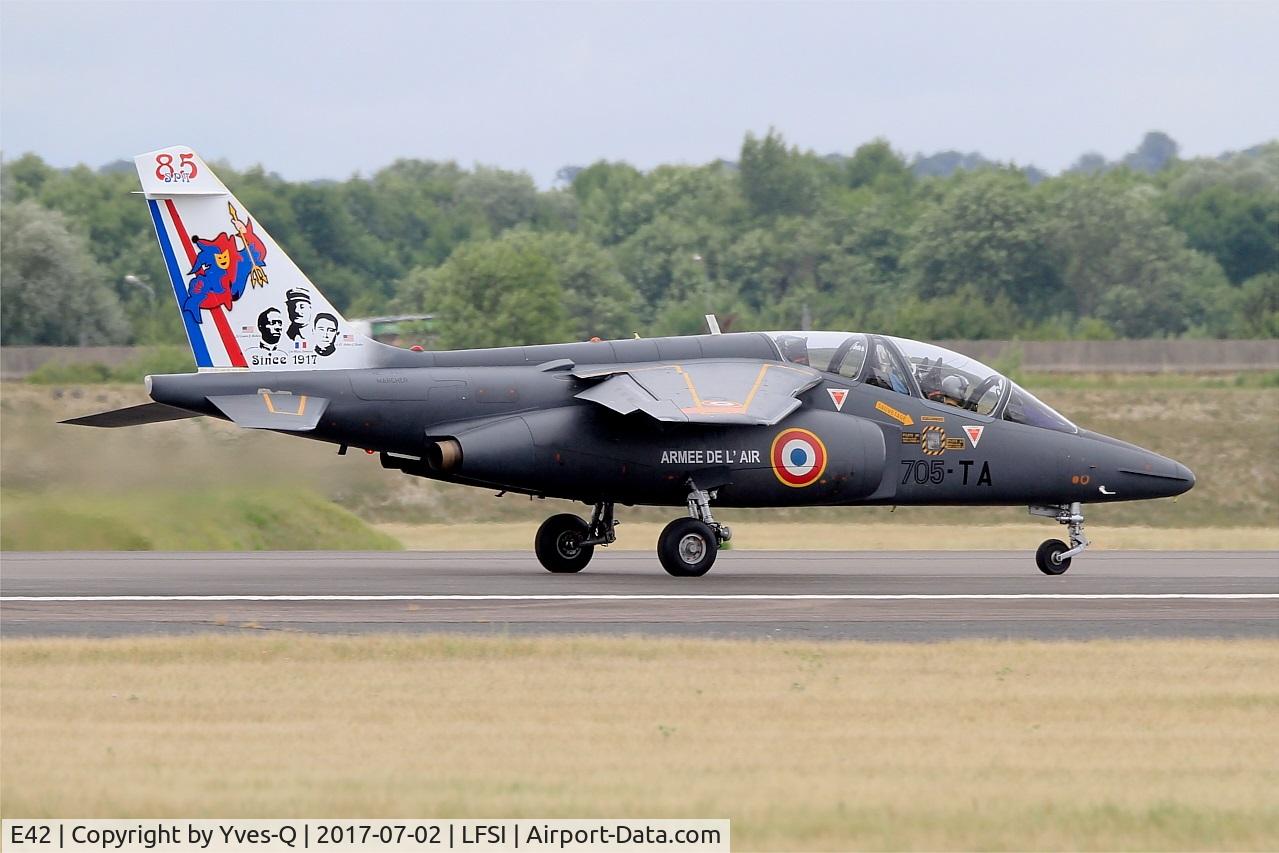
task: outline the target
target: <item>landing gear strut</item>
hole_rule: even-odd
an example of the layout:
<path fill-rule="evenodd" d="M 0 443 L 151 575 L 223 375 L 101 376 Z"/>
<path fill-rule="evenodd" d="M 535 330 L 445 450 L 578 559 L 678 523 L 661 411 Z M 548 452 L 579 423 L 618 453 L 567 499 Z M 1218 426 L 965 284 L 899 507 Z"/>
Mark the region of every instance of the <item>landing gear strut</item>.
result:
<path fill-rule="evenodd" d="M 714 520 L 709 504 L 714 493 L 698 488 L 691 478 L 686 482 L 690 489 L 687 501 L 690 518 L 675 519 L 663 529 L 658 541 L 658 558 L 669 575 L 680 577 L 698 577 L 707 573 L 714 563 L 719 547 L 731 539 L 731 529 L 727 526 Z"/>
<path fill-rule="evenodd" d="M 1036 553 L 1036 563 L 1040 571 L 1048 575 L 1059 575 L 1067 571 L 1073 557 L 1083 552 L 1091 544 L 1084 534 L 1084 518 L 1082 512 L 1082 506 L 1078 501 L 1068 504 L 1049 506 L 1030 506 L 1030 514 L 1054 519 L 1068 528 L 1070 544 L 1054 539 L 1045 540 L 1039 547 Z"/>
<path fill-rule="evenodd" d="M 678 577 L 698 577 L 707 573 L 715 561 L 718 549 L 733 536 L 730 528 L 714 519 L 709 505 L 715 492 L 700 489 L 691 478 L 686 483 L 690 490 L 687 499 L 689 517 L 677 519 L 666 526 L 659 537 L 657 550 L 660 562 L 670 575 Z M 619 523 L 614 516 L 614 502 L 603 501 L 596 503 L 589 522 L 574 514 L 558 514 L 546 519 L 538 529 L 535 540 L 535 552 L 540 563 L 551 573 L 576 573 L 582 571 L 591 561 L 596 546 L 605 547 L 616 540 L 615 528 Z"/>
<path fill-rule="evenodd" d="M 592 558 L 595 546 L 605 547 L 616 540 L 615 528 L 618 523 L 614 517 L 614 504 L 610 502 L 596 503 L 590 523 L 573 514 L 558 514 L 547 519 L 538 529 L 535 540 L 535 552 L 540 563 L 551 573 L 576 573 L 585 568 Z"/>

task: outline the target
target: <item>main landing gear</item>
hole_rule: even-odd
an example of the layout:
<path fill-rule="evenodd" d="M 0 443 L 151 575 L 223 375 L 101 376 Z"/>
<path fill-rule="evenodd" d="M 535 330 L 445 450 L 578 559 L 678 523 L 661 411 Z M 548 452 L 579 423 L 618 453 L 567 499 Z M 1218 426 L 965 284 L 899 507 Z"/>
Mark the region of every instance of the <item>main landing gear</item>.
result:
<path fill-rule="evenodd" d="M 1084 535 L 1084 518 L 1082 512 L 1082 506 L 1079 502 L 1052 506 L 1030 506 L 1030 514 L 1054 519 L 1068 528 L 1070 544 L 1054 539 L 1045 540 L 1036 551 L 1036 563 L 1040 571 L 1048 575 L 1060 575 L 1067 571 L 1073 557 L 1083 552 L 1090 543 Z"/>
<path fill-rule="evenodd" d="M 686 482 L 690 490 L 687 500 L 689 517 L 677 519 L 666 526 L 659 537 L 657 550 L 659 559 L 668 574 L 678 577 L 698 577 L 707 573 L 713 565 L 719 548 L 731 538 L 731 528 L 714 520 L 710 507 L 713 492 L 699 489 L 691 479 Z M 560 514 L 549 517 L 539 528 L 535 540 L 535 552 L 540 563 L 551 573 L 578 573 L 591 561 L 596 546 L 605 547 L 616 540 L 614 510 L 613 502 L 596 503 L 590 522 L 572 514 Z"/>
<path fill-rule="evenodd" d="M 545 569 L 553 573 L 579 573 L 590 562 L 596 545 L 605 547 L 616 540 L 615 528 L 619 522 L 614 519 L 614 504 L 610 502 L 596 503 L 590 523 L 573 514 L 560 514 L 549 517 L 539 528 L 535 538 L 535 554 Z"/>
<path fill-rule="evenodd" d="M 689 479 L 687 483 L 690 489 L 687 502 L 690 518 L 675 519 L 662 530 L 658 542 L 658 558 L 668 574 L 678 577 L 699 577 L 707 573 L 714 563 L 719 547 L 731 539 L 731 531 L 728 526 L 715 521 L 710 509 L 711 492 L 697 488 L 693 480 Z"/>

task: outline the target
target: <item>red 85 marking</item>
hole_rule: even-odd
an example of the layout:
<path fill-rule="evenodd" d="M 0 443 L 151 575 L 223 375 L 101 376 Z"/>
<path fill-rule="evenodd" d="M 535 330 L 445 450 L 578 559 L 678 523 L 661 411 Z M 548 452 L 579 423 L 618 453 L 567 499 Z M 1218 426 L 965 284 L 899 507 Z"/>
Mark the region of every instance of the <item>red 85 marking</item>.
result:
<path fill-rule="evenodd" d="M 167 182 L 180 181 L 189 181 L 195 178 L 198 173 L 198 168 L 194 161 L 194 154 L 189 152 L 179 155 L 179 163 L 175 169 L 173 155 L 168 152 L 157 154 L 155 159 L 157 164 L 155 172 L 157 179 Z"/>

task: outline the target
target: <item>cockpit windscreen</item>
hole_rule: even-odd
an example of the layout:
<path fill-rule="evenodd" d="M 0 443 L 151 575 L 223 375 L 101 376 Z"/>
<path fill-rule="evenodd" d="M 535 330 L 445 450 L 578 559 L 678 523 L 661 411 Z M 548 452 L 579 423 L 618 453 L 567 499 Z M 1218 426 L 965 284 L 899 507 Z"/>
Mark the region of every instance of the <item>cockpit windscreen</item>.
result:
<path fill-rule="evenodd" d="M 923 395 L 929 400 L 969 410 L 982 415 L 992 415 L 1003 395 L 1007 381 L 1002 375 L 982 363 L 956 352 L 919 341 L 890 337 L 893 342 L 908 361 Z"/>
<path fill-rule="evenodd" d="M 1023 389 L 1014 383 L 1004 413 L 1004 420 L 1069 433 L 1078 433 L 1078 428 L 1067 419 Z"/>
<path fill-rule="evenodd" d="M 930 401 L 963 409 L 983 416 L 998 417 L 1021 424 L 1071 433 L 1078 431 L 1074 424 L 993 369 L 965 355 L 930 344 L 896 337 L 837 332 L 789 331 L 769 333 L 784 360 L 904 395 L 915 395 L 909 379 L 912 374 L 920 394 Z M 903 365 L 897 353 L 907 361 Z"/>
<path fill-rule="evenodd" d="M 822 371 L 836 374 L 848 379 L 857 379 L 866 357 L 867 347 L 866 336 L 859 333 L 797 331 L 770 333 L 777 345 L 783 359 L 789 362 L 809 366 Z"/>

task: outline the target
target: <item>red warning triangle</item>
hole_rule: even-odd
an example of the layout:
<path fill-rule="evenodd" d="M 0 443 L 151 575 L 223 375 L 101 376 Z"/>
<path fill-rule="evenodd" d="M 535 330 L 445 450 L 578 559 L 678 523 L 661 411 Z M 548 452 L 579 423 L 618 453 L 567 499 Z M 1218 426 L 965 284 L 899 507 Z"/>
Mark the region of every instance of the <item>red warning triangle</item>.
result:
<path fill-rule="evenodd" d="M 973 447 L 976 448 L 982 436 L 984 430 L 984 426 L 973 426 L 967 425 L 963 427 Z"/>
<path fill-rule="evenodd" d="M 828 388 L 828 393 L 837 411 L 842 411 L 842 407 L 847 397 L 848 389 Z"/>

